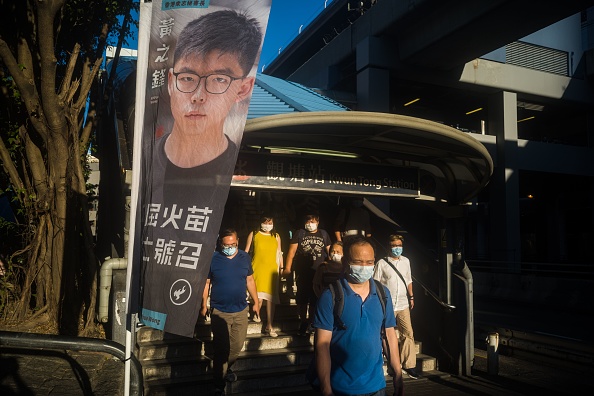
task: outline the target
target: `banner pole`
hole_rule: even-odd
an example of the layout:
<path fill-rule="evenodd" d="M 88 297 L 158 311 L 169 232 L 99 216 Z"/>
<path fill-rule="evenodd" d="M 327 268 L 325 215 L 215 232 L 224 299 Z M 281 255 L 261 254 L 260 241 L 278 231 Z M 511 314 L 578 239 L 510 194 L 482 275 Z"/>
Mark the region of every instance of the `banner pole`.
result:
<path fill-rule="evenodd" d="M 140 178 L 143 122 L 144 116 L 144 107 L 146 91 L 144 87 L 147 74 L 151 19 L 152 15 L 152 2 L 145 0 L 140 2 L 139 19 L 138 46 L 135 104 L 134 129 L 134 135 L 131 198 L 130 222 L 126 287 L 126 329 L 124 395 L 129 396 L 130 392 L 130 377 L 133 335 L 136 326 L 135 317 L 136 307 L 131 307 L 132 286 L 134 294 L 138 292 L 138 285 L 132 285 L 133 264 L 136 234 L 136 217 L 138 202 Z M 144 384 L 139 384 L 142 388 Z"/>

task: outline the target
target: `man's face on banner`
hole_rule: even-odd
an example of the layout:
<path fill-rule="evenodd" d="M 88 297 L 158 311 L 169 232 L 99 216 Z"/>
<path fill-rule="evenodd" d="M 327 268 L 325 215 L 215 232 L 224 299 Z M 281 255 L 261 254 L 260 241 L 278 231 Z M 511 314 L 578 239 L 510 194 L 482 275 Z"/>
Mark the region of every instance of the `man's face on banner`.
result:
<path fill-rule="evenodd" d="M 168 87 L 171 103 L 171 110 L 174 120 L 173 132 L 189 135 L 200 135 L 206 132 L 222 132 L 225 119 L 234 104 L 241 101 L 247 97 L 251 91 L 254 84 L 254 77 L 243 78 L 244 74 L 235 56 L 231 54 L 212 51 L 205 57 L 198 55 L 191 55 L 176 61 L 174 68 L 169 70 Z"/>

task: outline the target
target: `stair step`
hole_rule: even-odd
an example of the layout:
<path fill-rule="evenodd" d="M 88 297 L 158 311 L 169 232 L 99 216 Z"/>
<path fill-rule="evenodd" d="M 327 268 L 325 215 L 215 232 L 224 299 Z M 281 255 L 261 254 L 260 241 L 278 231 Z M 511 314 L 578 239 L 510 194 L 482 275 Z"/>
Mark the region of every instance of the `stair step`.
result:
<path fill-rule="evenodd" d="M 240 396 L 257 396 L 280 395 L 295 395 L 308 396 L 315 394 L 312 388 L 309 384 L 288 388 L 284 387 L 265 389 L 249 392 L 233 392 L 233 395 Z M 433 381 L 451 377 L 450 374 L 445 373 L 434 370 L 422 374 L 424 375 L 417 380 L 407 377 L 409 376 L 404 375 L 403 380 L 406 388 L 406 384 L 415 381 Z M 391 383 L 392 379 L 389 375 L 385 377 L 387 388 L 391 389 Z"/>
<path fill-rule="evenodd" d="M 291 388 L 295 386 L 302 386 L 307 385 L 305 375 L 308 365 L 302 365 L 298 366 L 294 366 L 263 369 L 244 371 L 238 374 L 238 380 L 233 383 L 227 383 L 226 393 L 231 394 L 242 392 L 251 392 L 273 387 L 280 388 Z M 180 396 L 212 393 L 214 389 L 212 382 L 212 378 L 210 374 L 179 378 L 168 378 L 157 380 L 145 381 L 145 395 L 156 396 L 164 396 L 174 394 Z"/>
<path fill-rule="evenodd" d="M 204 342 L 194 339 L 180 337 L 179 339 L 175 339 L 151 341 L 146 341 L 139 345 L 137 356 L 140 362 L 150 360 L 167 358 L 186 357 L 195 357 L 204 353 Z"/>
<path fill-rule="evenodd" d="M 287 369 L 254 370 L 240 373 L 236 382 L 227 384 L 226 393 L 241 396 L 274 395 L 287 395 L 294 394 L 305 395 L 314 394 L 305 377 L 308 366 L 300 366 Z M 214 391 L 210 376 L 202 376 L 193 378 L 175 379 L 167 379 L 159 381 L 147 381 L 145 388 L 145 396 L 166 396 L 175 393 L 176 396 L 193 396 L 197 394 L 207 394 Z M 434 370 L 423 371 L 421 378 L 415 380 L 404 374 L 403 379 L 406 387 L 406 382 L 419 381 L 434 381 L 451 375 Z M 386 383 L 391 386 L 391 377 L 386 375 Z"/>
<path fill-rule="evenodd" d="M 212 356 L 213 350 L 212 337 L 205 337 L 199 340 L 184 338 L 156 341 L 151 341 L 145 342 L 139 345 L 138 357 L 140 361 L 181 357 L 195 357 L 203 354 Z M 277 338 L 259 334 L 248 334 L 244 343 L 242 351 L 261 351 L 287 348 L 292 347 L 313 346 L 313 336 L 304 337 L 295 335 L 297 333 L 286 333 L 280 332 Z"/>
<path fill-rule="evenodd" d="M 241 352 L 233 368 L 235 372 L 240 373 L 250 370 L 261 369 L 267 369 L 271 367 L 287 367 L 297 365 L 308 365 L 313 356 L 313 346 L 307 347 L 297 347 L 260 351 L 247 351 Z M 211 373 L 212 371 L 212 356 L 199 355 L 190 359 L 181 357 L 159 359 L 143 362 L 142 366 L 144 379 L 148 381 L 169 378 L 180 378 Z"/>
<path fill-rule="evenodd" d="M 227 385 L 227 394 L 250 396 L 282 394 L 287 395 L 308 395 L 312 391 L 304 376 L 313 356 L 313 335 L 305 337 L 298 336 L 299 321 L 294 304 L 282 304 L 277 307 L 273 329 L 280 335 L 274 338 L 261 333 L 265 322 L 265 310 L 262 310 L 262 323 L 249 322 L 248 333 L 242 351 L 233 367 L 238 376 L 238 381 Z M 157 396 L 174 394 L 178 396 L 202 394 L 208 394 L 214 391 L 212 381 L 212 365 L 213 347 L 210 323 L 202 321 L 196 324 L 195 338 L 188 338 L 166 333 L 147 327 L 140 328 L 137 334 L 137 355 L 142 365 L 145 383 L 145 394 Z M 416 341 L 417 369 L 423 376 L 420 380 L 445 374 L 439 372 L 436 359 L 422 353 L 422 342 Z M 404 381 L 414 381 L 405 374 Z M 387 374 L 386 365 L 383 372 Z"/>
<path fill-rule="evenodd" d="M 281 331 L 284 332 L 288 332 L 293 331 L 295 332 L 299 329 L 300 321 L 296 318 L 293 319 L 275 320 L 272 327 L 277 332 Z M 208 337 L 212 335 L 210 321 L 200 323 L 195 330 L 195 338 Z M 256 323 L 251 321 L 248 324 L 247 334 L 261 334 L 264 329 L 266 325 L 265 318 L 260 323 Z"/>

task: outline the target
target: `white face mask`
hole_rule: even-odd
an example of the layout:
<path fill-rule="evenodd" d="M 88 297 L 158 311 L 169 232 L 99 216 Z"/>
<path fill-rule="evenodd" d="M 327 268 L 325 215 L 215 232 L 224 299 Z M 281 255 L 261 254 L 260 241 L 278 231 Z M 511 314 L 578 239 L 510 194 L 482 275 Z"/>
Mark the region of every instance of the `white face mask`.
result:
<path fill-rule="evenodd" d="M 316 223 L 309 223 L 305 224 L 305 229 L 310 232 L 313 232 L 317 230 L 318 224 Z"/>
<path fill-rule="evenodd" d="M 343 256 L 342 254 L 335 253 L 331 255 L 332 262 L 333 261 L 337 263 L 340 263 Z"/>
<path fill-rule="evenodd" d="M 265 232 L 269 232 L 273 229 L 273 225 L 271 224 L 266 224 L 262 223 L 261 226 L 261 230 Z"/>

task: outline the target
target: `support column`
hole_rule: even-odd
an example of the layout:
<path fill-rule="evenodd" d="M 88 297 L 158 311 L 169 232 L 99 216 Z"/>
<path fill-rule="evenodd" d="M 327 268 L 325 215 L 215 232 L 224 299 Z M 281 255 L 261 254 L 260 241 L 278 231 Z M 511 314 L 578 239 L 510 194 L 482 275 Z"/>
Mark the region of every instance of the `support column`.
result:
<path fill-rule="evenodd" d="M 518 267 L 521 260 L 520 217 L 519 200 L 519 171 L 517 167 L 518 146 L 517 113 L 517 94 L 509 92 L 500 92 L 492 96 L 489 104 L 490 134 L 495 134 L 497 138 L 496 147 L 496 166 L 490 184 L 490 219 L 491 224 L 490 241 L 491 256 L 493 260 L 510 262 L 510 268 Z"/>
<path fill-rule="evenodd" d="M 357 87 L 357 110 L 364 111 L 371 111 L 388 113 L 390 109 L 390 86 L 389 71 L 385 66 L 393 56 L 393 50 L 387 48 L 383 41 L 371 37 L 367 38 L 357 45 L 356 51 Z"/>
<path fill-rule="evenodd" d="M 371 111 L 388 113 L 390 109 L 389 100 L 389 71 L 375 68 L 367 68 L 357 74 L 357 101 L 358 103 L 357 110 L 362 111 Z"/>

